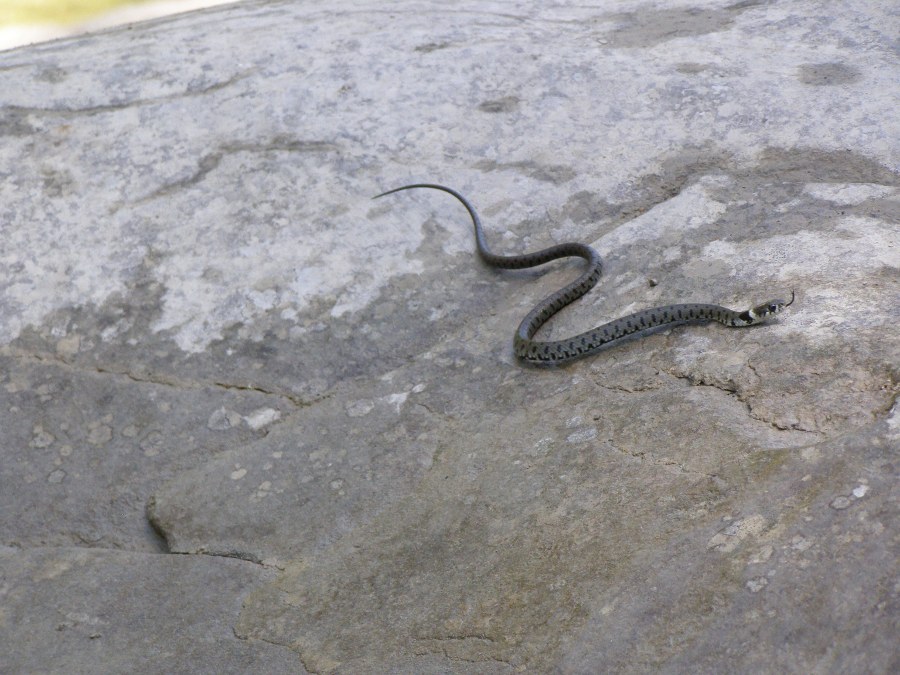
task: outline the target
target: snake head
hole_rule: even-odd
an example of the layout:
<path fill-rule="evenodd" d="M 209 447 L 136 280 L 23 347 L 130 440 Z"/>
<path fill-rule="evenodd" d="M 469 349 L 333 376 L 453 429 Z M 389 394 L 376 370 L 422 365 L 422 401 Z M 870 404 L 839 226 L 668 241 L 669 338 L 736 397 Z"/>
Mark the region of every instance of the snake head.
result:
<path fill-rule="evenodd" d="M 751 325 L 761 323 L 775 315 L 794 302 L 795 295 L 792 289 L 790 302 L 779 299 L 771 300 L 739 314 L 739 318 L 747 325 Z"/>

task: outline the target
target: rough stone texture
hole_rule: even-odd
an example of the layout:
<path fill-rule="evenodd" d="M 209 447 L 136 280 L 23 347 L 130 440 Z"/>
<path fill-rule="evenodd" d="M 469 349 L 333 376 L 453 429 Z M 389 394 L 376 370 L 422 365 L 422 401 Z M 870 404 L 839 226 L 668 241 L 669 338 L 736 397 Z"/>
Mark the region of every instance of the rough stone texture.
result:
<path fill-rule="evenodd" d="M 248 3 L 0 54 L 0 545 L 0 671 L 183 672 L 888 672 L 898 670 L 897 459 L 899 440 L 900 199 L 895 34 L 898 17 L 885 3 L 743 2 L 622 2 L 592 6 L 548 3 Z M 560 369 L 523 368 L 511 356 L 512 329 L 535 302 L 577 274 L 576 262 L 504 274 L 478 264 L 464 210 L 445 194 L 413 191 L 370 202 L 369 195 L 414 180 L 437 180 L 461 189 L 479 207 L 496 250 L 522 252 L 569 239 L 593 243 L 605 260 L 600 288 L 552 321 L 545 334 L 559 338 L 639 308 L 672 302 L 711 301 L 741 308 L 796 290 L 797 302 L 775 323 L 743 330 L 701 325 L 658 333 Z"/>
<path fill-rule="evenodd" d="M 291 650 L 260 641 L 235 640 L 233 625 L 247 590 L 271 578 L 273 573 L 250 563 L 220 558 L 158 555 L 84 548 L 32 548 L 25 550 L 0 547 L 2 613 L 0 619 L 3 641 L 0 670 L 5 673 L 46 672 L 73 673 L 117 672 L 168 673 L 214 673 L 221 665 L 234 672 L 304 673 Z"/>

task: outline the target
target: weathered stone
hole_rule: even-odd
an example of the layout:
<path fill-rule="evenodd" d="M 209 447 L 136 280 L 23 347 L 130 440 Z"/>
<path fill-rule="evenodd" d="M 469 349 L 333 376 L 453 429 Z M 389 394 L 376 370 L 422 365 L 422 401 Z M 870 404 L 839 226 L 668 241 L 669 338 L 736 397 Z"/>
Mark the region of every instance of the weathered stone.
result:
<path fill-rule="evenodd" d="M 5 673 L 37 672 L 96 673 L 136 672 L 153 673 L 222 672 L 306 673 L 293 651 L 261 641 L 242 639 L 234 635 L 233 626 L 246 593 L 274 575 L 272 571 L 246 562 L 213 557 L 172 556 L 83 548 L 32 548 L 24 550 L 0 548 L 2 611 L 0 615 L 0 670 Z"/>
<path fill-rule="evenodd" d="M 266 436 L 268 425 L 255 429 L 250 423 L 265 411 L 291 411 L 295 407 L 289 399 L 252 392 L 242 392 L 162 377 L 156 381 L 136 381 L 128 375 L 98 369 L 74 367 L 57 355 L 33 355 L 15 349 L 0 357 L 0 407 L 3 411 L 2 448 L 4 461 L 0 465 L 0 539 L 6 546 L 80 546 L 160 552 L 166 548 L 146 517 L 146 504 L 154 491 L 182 472 L 218 456 L 230 448 Z M 217 408 L 227 410 L 238 421 L 233 428 L 214 428 L 197 420 Z"/>
<path fill-rule="evenodd" d="M 798 3 L 617 3 L 610 9 L 540 4 L 376 4 L 248 3 L 0 55 L 0 445 L 0 538 L 4 581 L 0 642 L 15 644 L 13 669 L 45 671 L 84 663 L 100 670 L 190 671 L 218 646 L 217 672 L 813 672 L 887 672 L 893 667 L 898 626 L 895 459 L 899 446 L 900 186 L 892 17 L 882 4 L 853 0 L 822 15 Z M 643 307 L 691 301 L 746 307 L 795 291 L 797 301 L 775 322 L 743 330 L 712 325 L 678 328 L 633 340 L 561 369 L 522 368 L 512 357 L 512 330 L 536 301 L 571 280 L 579 267 L 566 261 L 538 271 L 498 272 L 477 262 L 466 212 L 446 194 L 410 191 L 370 202 L 371 194 L 419 179 L 449 183 L 476 203 L 497 252 L 521 253 L 571 239 L 594 244 L 605 261 L 600 287 L 553 320 L 542 334 L 558 339 Z M 93 637 L 75 631 L 123 609 L 125 588 L 148 609 Z M 50 651 L 40 649 L 61 610 L 79 618 Z M 170 615 L 192 606 L 194 632 L 174 638 Z M 193 652 L 188 642 L 213 635 Z"/>

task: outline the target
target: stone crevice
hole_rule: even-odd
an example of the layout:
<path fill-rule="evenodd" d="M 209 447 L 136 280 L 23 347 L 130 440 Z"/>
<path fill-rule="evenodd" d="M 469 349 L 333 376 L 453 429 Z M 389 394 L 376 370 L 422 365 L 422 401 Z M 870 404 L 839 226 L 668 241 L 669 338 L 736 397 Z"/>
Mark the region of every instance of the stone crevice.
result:
<path fill-rule="evenodd" d="M 212 557 L 231 558 L 251 563 L 267 569 L 280 569 L 276 566 L 266 563 L 259 555 L 246 551 L 218 549 L 211 549 L 203 547 L 193 551 L 183 551 L 173 550 L 169 543 L 169 538 L 166 528 L 155 516 L 153 511 L 155 503 L 155 498 L 151 496 L 147 503 L 146 514 L 147 520 L 152 528 L 164 542 L 165 550 L 160 553 L 166 555 L 172 555 L 195 556 L 199 555 Z"/>
<path fill-rule="evenodd" d="M 451 661 L 479 664 L 486 663 L 500 663 L 510 666 L 514 665 L 508 660 L 494 654 L 484 654 L 479 656 L 457 653 L 458 650 L 464 650 L 468 648 L 477 649 L 482 649 L 496 645 L 497 641 L 483 634 L 468 635 L 421 637 L 416 639 L 416 644 L 422 647 L 415 652 L 420 657 L 428 654 L 441 656 Z"/>
<path fill-rule="evenodd" d="M 628 457 L 639 460 L 643 463 L 645 461 L 652 465 L 660 467 L 676 467 L 682 475 L 696 476 L 711 479 L 716 479 L 717 475 L 694 469 L 681 462 L 670 459 L 663 459 L 656 456 L 656 454 L 650 451 L 631 451 L 623 449 L 613 442 L 612 439 L 607 439 L 607 443 L 619 453 Z"/>
<path fill-rule="evenodd" d="M 211 387 L 232 390 L 254 392 L 287 400 L 298 408 L 304 408 L 329 398 L 331 394 L 325 393 L 310 400 L 304 399 L 288 392 L 278 391 L 252 384 L 240 384 L 216 380 L 208 382 L 181 379 L 169 376 L 151 375 L 140 375 L 130 371 L 100 366 L 83 367 L 72 363 L 56 355 L 45 353 L 28 353 L 17 349 L 7 348 L 2 351 L 20 360 L 30 359 L 45 364 L 49 363 L 76 372 L 84 372 L 92 374 L 119 376 L 138 383 L 170 387 L 181 390 L 193 390 Z"/>
<path fill-rule="evenodd" d="M 309 153 L 337 151 L 339 147 L 336 143 L 325 141 L 293 139 L 285 136 L 279 136 L 266 143 L 239 143 L 222 145 L 219 150 L 204 155 L 199 159 L 197 170 L 189 176 L 165 184 L 146 195 L 127 205 L 134 206 L 146 203 L 199 183 L 203 180 L 212 172 L 218 168 L 221 162 L 226 156 L 242 153 L 293 152 Z"/>
<path fill-rule="evenodd" d="M 765 424 L 780 432 L 788 432 L 795 431 L 814 434 L 824 437 L 824 432 L 814 429 L 807 429 L 800 425 L 788 426 L 782 425 L 773 420 L 765 418 L 757 413 L 748 399 L 742 392 L 739 386 L 733 382 L 723 383 L 712 381 L 700 375 L 679 372 L 673 369 L 666 369 L 664 372 L 677 379 L 686 381 L 693 386 L 709 387 L 723 392 L 742 404 L 746 408 L 747 416 L 751 419 Z"/>
<path fill-rule="evenodd" d="M 161 96 L 92 106 L 64 108 L 66 107 L 47 108 L 41 107 L 12 105 L 0 107 L 0 112 L 7 111 L 12 113 L 53 117 L 58 116 L 91 116 L 138 107 L 163 103 L 209 94 L 228 87 L 237 82 L 251 76 L 257 69 L 247 69 L 223 81 L 214 83 L 203 87 Z"/>

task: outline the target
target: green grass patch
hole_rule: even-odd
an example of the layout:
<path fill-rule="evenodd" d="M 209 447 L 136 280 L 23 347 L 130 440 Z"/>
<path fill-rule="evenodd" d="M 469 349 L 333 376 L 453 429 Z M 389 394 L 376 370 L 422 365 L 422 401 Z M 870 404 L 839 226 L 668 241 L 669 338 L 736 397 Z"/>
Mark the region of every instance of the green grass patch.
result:
<path fill-rule="evenodd" d="M 0 0 L 0 27 L 18 24 L 41 24 L 48 23 L 65 25 L 80 22 L 102 13 L 118 7 L 143 3 L 148 0 Z"/>

